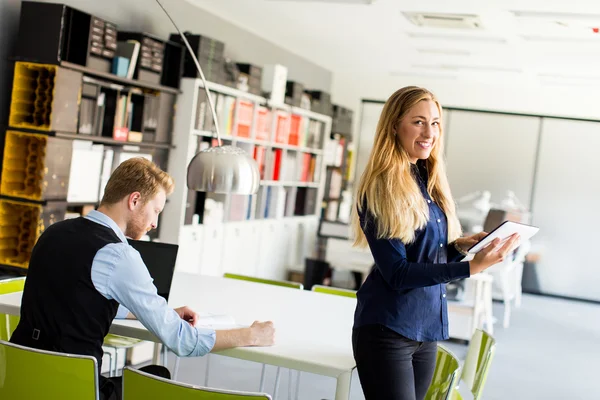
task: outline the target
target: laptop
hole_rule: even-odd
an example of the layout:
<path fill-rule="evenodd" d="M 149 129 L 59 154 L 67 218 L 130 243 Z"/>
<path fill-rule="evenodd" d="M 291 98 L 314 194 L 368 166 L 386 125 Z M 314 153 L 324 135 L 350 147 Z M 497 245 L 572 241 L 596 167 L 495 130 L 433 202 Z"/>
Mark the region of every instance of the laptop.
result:
<path fill-rule="evenodd" d="M 175 267 L 178 250 L 179 245 L 158 242 L 140 241 L 128 239 L 129 244 L 139 252 L 145 264 L 149 271 L 150 275 L 153 279 L 159 295 L 168 301 Z"/>

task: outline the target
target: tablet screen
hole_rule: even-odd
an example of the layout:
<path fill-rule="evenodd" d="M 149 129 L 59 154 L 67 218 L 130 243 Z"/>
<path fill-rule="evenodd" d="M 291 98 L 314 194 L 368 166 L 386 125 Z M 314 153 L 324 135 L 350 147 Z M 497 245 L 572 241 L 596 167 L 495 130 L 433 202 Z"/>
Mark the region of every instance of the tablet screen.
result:
<path fill-rule="evenodd" d="M 468 250 L 468 253 L 472 254 L 476 254 L 497 238 L 501 239 L 502 243 L 515 233 L 519 233 L 521 241 L 528 240 L 538 232 L 539 228 L 534 226 L 510 221 L 505 221 Z"/>

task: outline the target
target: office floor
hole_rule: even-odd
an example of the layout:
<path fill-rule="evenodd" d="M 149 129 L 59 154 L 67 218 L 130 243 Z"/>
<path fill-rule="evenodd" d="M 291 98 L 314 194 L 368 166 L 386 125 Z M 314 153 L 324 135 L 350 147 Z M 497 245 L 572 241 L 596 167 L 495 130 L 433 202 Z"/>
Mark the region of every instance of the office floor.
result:
<path fill-rule="evenodd" d="M 485 400 L 545 399 L 570 400 L 599 398 L 597 385 L 600 355 L 600 305 L 529 295 L 524 295 L 523 306 L 512 313 L 511 324 L 508 330 L 496 325 L 497 351 L 484 394 Z M 211 355 L 209 386 L 240 390 L 257 391 L 262 367 L 257 363 Z M 303 373 L 300 386 L 300 400 L 334 399 L 335 379 Z M 180 381 L 202 385 L 206 368 L 206 358 L 192 359 L 181 359 Z M 288 370 L 282 369 L 278 399 L 286 399 L 288 395 Z M 352 381 L 351 400 L 364 399 L 356 373 Z M 466 345 L 447 341 L 447 346 L 462 360 L 466 354 Z M 276 367 L 267 366 L 266 389 L 272 394 L 275 379 Z M 501 319 L 503 309 L 502 303 L 494 303 L 494 315 Z M 171 353 L 170 362 L 171 366 L 174 358 Z"/>

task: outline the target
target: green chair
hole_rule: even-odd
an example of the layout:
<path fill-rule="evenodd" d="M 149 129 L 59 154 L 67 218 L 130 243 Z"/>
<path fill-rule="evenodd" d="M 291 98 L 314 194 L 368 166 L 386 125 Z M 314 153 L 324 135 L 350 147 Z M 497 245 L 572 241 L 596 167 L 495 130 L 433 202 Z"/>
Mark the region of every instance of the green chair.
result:
<path fill-rule="evenodd" d="M 4 314 L 0 314 L 0 340 L 8 341 L 10 338 L 19 321 L 19 317 Z M 22 291 L 24 287 L 25 281 L 25 277 L 20 277 L 18 278 L 13 278 L 4 280 L 0 280 L 0 295 Z"/>
<path fill-rule="evenodd" d="M 462 388 L 464 387 L 470 391 L 474 400 L 477 400 L 481 398 L 489 370 L 495 353 L 496 343 L 494 338 L 486 332 L 478 328 L 473 335 L 469 344 L 466 358 L 462 370 L 460 380 L 458 386 Z M 452 400 L 458 400 L 462 399 L 458 390 L 454 390 Z"/>
<path fill-rule="evenodd" d="M 320 285 L 313 285 L 311 290 L 315 292 L 342 296 L 347 297 L 356 298 L 356 291 L 348 289 L 337 288 L 328 286 Z"/>
<path fill-rule="evenodd" d="M 247 281 L 272 285 L 285 287 L 297 289 L 304 289 L 303 284 L 295 282 L 277 280 L 273 280 L 254 277 L 248 276 L 229 273 L 225 273 L 224 276 L 225 278 L 242 280 Z"/>
<path fill-rule="evenodd" d="M 98 388 L 99 388 L 96 358 L 89 356 L 74 355 L 33 349 L 0 340 L 0 399 L 39 399 L 94 400 L 99 399 Z"/>
<path fill-rule="evenodd" d="M 454 354 L 442 346 L 438 344 L 437 353 L 436 364 L 431 384 L 425 397 L 425 400 L 446 400 L 451 399 L 459 375 L 460 369 L 459 361 Z"/>
<path fill-rule="evenodd" d="M 109 376 L 117 376 L 118 370 L 119 361 L 118 354 L 120 349 L 124 349 L 126 353 L 132 348 L 142 343 L 142 340 L 133 338 L 116 335 L 112 334 L 108 334 L 104 339 L 102 346 L 105 354 L 109 357 L 110 368 L 109 369 Z M 114 367 L 113 369 L 112 355 L 111 350 L 114 351 L 115 359 Z M 124 358 L 127 359 L 127 354 Z"/>
<path fill-rule="evenodd" d="M 184 400 L 271 400 L 269 394 L 241 392 L 209 388 L 194 386 L 180 383 L 126 367 L 124 371 L 123 386 L 123 400 L 171 399 Z"/>

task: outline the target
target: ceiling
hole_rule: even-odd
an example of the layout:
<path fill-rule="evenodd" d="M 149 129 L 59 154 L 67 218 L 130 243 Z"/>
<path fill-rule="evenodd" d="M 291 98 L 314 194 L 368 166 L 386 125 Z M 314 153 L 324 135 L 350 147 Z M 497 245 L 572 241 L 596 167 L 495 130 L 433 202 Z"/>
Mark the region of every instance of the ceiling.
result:
<path fill-rule="evenodd" d="M 223 18 L 336 73 L 355 74 L 363 78 L 376 74 L 380 76 L 418 76 L 431 78 L 486 82 L 508 80 L 514 83 L 533 85 L 561 85 L 584 86 L 600 84 L 600 0 L 480 0 L 476 1 L 446 0 L 433 0 L 421 3 L 398 0 L 187 0 L 199 7 Z M 427 26 L 420 26 L 411 21 L 426 22 Z"/>

